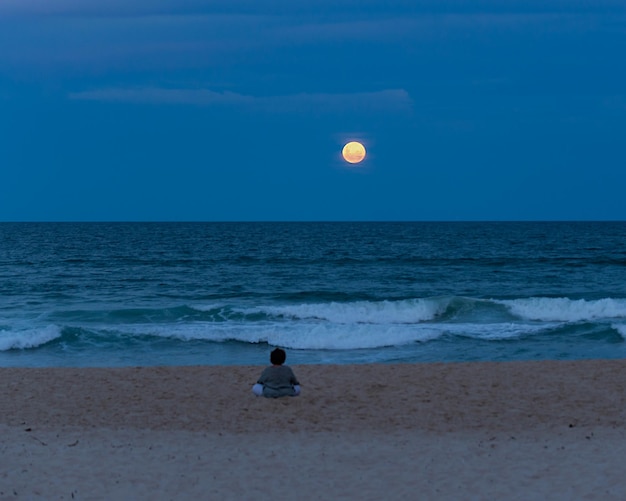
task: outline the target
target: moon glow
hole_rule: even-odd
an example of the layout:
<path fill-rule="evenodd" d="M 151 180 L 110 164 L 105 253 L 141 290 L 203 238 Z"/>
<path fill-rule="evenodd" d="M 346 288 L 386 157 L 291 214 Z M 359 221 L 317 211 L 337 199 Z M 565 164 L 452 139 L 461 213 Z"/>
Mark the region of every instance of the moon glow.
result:
<path fill-rule="evenodd" d="M 364 159 L 366 155 L 366 151 L 364 146 L 359 142 L 355 141 L 351 141 L 346 144 L 343 148 L 342 153 L 344 160 L 351 164 L 355 164 L 360 163 Z"/>

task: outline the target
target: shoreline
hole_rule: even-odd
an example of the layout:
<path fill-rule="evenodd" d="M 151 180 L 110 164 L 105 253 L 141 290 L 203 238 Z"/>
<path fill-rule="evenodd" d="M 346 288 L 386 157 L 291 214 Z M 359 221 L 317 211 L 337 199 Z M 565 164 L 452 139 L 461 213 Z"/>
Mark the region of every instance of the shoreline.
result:
<path fill-rule="evenodd" d="M 626 483 L 618 466 L 626 450 L 626 360 L 586 360 L 580 361 L 484 362 L 314 366 L 291 366 L 302 383 L 301 397 L 269 399 L 254 396 L 250 389 L 263 366 L 144 367 L 130 368 L 0 368 L 1 448 L 0 499 L 106 499 L 112 496 L 140 499 L 193 499 L 199 496 L 267 499 L 280 495 L 289 499 L 364 498 L 481 499 L 494 496 L 517 500 L 538 497 L 624 499 Z M 278 471 L 282 481 L 271 482 Z"/>

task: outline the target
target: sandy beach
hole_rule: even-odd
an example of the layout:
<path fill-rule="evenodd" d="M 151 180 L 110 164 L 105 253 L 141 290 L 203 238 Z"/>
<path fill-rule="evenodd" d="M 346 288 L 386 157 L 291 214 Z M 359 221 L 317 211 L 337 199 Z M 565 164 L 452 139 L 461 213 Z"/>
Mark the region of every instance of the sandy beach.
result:
<path fill-rule="evenodd" d="M 254 397 L 249 389 L 263 367 L 204 367 L 0 369 L 0 499 L 269 499 L 279 496 L 290 499 L 626 499 L 626 479 L 620 466 L 626 453 L 626 361 L 598 361 L 312 366 L 292 366 L 303 385 L 300 398 L 267 399 Z"/>

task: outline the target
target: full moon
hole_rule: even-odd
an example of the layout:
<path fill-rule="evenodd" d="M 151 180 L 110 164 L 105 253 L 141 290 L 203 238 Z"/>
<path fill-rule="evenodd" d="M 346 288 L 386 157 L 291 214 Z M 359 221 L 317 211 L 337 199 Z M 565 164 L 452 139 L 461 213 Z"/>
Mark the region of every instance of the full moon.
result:
<path fill-rule="evenodd" d="M 353 164 L 360 163 L 364 159 L 366 155 L 366 151 L 364 146 L 359 142 L 355 141 L 351 141 L 346 144 L 343 148 L 342 153 L 343 158 L 349 163 Z"/>

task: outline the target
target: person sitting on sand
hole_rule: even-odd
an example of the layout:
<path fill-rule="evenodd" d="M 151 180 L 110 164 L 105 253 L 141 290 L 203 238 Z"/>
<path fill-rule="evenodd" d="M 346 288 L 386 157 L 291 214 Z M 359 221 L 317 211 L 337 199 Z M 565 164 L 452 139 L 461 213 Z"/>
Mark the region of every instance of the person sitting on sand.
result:
<path fill-rule="evenodd" d="M 286 359 L 286 354 L 284 350 L 277 348 L 270 353 L 270 361 L 272 365 L 264 369 L 256 384 L 252 388 L 253 393 L 258 396 L 262 396 L 270 398 L 276 398 L 286 396 L 298 396 L 300 393 L 300 384 L 290 367 L 283 365 Z"/>

